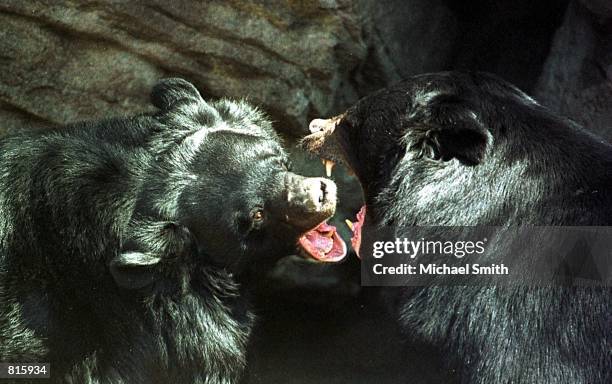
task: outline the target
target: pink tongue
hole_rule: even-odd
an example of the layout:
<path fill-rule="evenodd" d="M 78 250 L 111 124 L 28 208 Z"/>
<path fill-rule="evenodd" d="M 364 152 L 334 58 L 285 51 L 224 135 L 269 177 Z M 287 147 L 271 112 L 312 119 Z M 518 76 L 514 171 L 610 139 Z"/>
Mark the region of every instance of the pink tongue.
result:
<path fill-rule="evenodd" d="M 316 248 L 324 253 L 327 253 L 332 249 L 333 245 L 333 240 L 330 238 L 325 237 L 320 235 L 316 235 L 314 236 L 310 234 L 305 235 L 307 236 L 308 240 L 310 240 L 312 245 Z"/>
<path fill-rule="evenodd" d="M 335 227 L 324 222 L 312 230 L 307 233 L 299 239 L 299 243 L 306 252 L 312 257 L 320 261 L 333 262 L 342 260 L 346 255 L 346 246 L 344 242 L 336 232 L 336 228 Z"/>

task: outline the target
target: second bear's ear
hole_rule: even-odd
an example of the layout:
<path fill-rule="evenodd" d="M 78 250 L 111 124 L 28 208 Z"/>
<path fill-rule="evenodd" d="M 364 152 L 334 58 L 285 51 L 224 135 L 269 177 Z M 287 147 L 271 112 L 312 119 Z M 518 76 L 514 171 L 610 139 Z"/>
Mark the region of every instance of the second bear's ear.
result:
<path fill-rule="evenodd" d="M 453 96 L 440 95 L 434 98 L 429 102 L 423 114 L 419 116 L 421 125 L 419 130 L 421 137 L 419 141 L 423 155 L 427 153 L 429 157 L 445 161 L 455 158 L 465 165 L 476 165 L 483 161 L 491 135 L 484 124 L 480 120 L 475 110 L 463 101 Z"/>
<path fill-rule="evenodd" d="M 201 102 L 202 100 L 201 96 L 196 87 L 187 81 L 180 78 L 170 78 L 160 80 L 153 88 L 150 98 L 153 105 L 163 111 L 167 110 L 177 103 L 183 101 Z"/>

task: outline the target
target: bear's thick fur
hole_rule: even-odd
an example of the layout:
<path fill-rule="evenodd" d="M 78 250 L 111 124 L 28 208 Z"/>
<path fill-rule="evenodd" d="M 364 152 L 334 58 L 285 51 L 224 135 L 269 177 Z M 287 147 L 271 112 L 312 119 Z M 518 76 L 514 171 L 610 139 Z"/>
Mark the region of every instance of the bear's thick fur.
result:
<path fill-rule="evenodd" d="M 573 123 L 554 115 L 515 87 L 492 75 L 466 72 L 447 72 L 417 76 L 366 97 L 336 118 L 312 120 L 312 134 L 304 139 L 304 146 L 323 158 L 343 162 L 355 172 L 363 189 L 365 200 L 365 220 L 355 224 L 356 231 L 353 243 L 357 245 L 387 228 L 398 237 L 404 237 L 416 226 L 608 226 L 612 224 L 612 146 Z M 432 286 L 388 289 L 393 309 L 408 339 L 436 346 L 449 363 L 449 371 L 460 383 L 577 383 L 602 384 L 612 382 L 612 290 L 608 287 L 550 287 L 513 284 L 502 286 Z"/>
<path fill-rule="evenodd" d="M 192 84 L 180 79 L 166 79 L 157 84 L 150 95 L 157 113 L 74 125 L 40 133 L 25 133 L 0 139 L 0 362 L 51 362 L 51 381 L 65 383 L 237 383 L 245 365 L 245 348 L 254 317 L 242 297 L 238 279 L 251 263 L 262 266 L 295 251 L 298 238 L 333 214 L 335 207 L 335 185 L 327 179 L 306 178 L 287 171 L 287 156 L 268 120 L 256 109 L 243 102 L 224 100 L 205 102 Z"/>

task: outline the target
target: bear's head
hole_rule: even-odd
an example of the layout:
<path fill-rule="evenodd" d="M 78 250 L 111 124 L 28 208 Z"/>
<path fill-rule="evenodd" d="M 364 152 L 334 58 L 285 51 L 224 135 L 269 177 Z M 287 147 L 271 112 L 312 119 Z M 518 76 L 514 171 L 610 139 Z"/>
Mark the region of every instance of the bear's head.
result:
<path fill-rule="evenodd" d="M 341 115 L 328 119 L 315 119 L 310 124 L 311 134 L 303 139 L 304 148 L 324 159 L 342 163 L 355 173 L 363 189 L 366 202 L 354 227 L 353 245 L 359 246 L 364 216 L 370 225 L 385 224 L 402 227 L 414 225 L 499 225 L 512 224 L 556 225 L 569 222 L 559 216 L 559 210 L 551 209 L 565 201 L 564 216 L 568 211 L 567 206 L 584 207 L 584 202 L 575 201 L 587 189 L 599 190 L 595 184 L 609 184 L 601 176 L 610 173 L 601 169 L 586 174 L 580 170 L 603 168 L 602 158 L 609 158 L 610 148 L 574 124 L 555 116 L 512 85 L 490 74 L 466 72 L 444 72 L 417 76 L 363 98 Z"/>
<path fill-rule="evenodd" d="M 197 255 L 196 262 L 223 267 L 230 271 L 241 272 L 249 262 L 264 266 L 296 251 L 298 244 L 313 258 L 324 261 L 338 261 L 346 255 L 346 247 L 332 226 L 324 222 L 334 214 L 336 203 L 336 186 L 330 179 L 308 178 L 291 172 L 287 156 L 276 133 L 263 113 L 243 101 L 222 100 L 205 102 L 193 85 L 181 79 L 166 79 L 156 85 L 151 94 L 152 104 L 160 110 L 154 117 L 157 123 L 148 145 L 152 158 L 152 163 L 144 178 L 130 226 L 129 239 L 125 242 L 123 252 L 113 263 L 115 278 L 129 285 L 136 281 L 144 283 L 147 279 L 122 276 L 122 272 L 137 270 L 140 265 L 150 269 L 164 259 Z"/>

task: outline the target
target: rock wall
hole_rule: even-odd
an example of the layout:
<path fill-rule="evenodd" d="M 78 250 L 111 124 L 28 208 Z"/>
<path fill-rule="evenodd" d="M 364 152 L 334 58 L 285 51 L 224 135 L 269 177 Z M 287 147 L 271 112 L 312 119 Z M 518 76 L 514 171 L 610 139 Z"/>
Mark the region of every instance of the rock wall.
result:
<path fill-rule="evenodd" d="M 544 66 L 542 74 L 534 93 L 536 98 L 555 112 L 573 119 L 609 141 L 612 141 L 612 3 L 604 0 L 582 1 L 573 1 L 568 8 L 562 25 L 555 35 L 550 54 Z"/>
<path fill-rule="evenodd" d="M 0 5 L 0 132 L 138 112 L 148 109 L 148 92 L 157 79 L 168 76 L 183 76 L 196 84 L 206 97 L 247 98 L 267 111 L 276 122 L 276 127 L 291 140 L 305 133 L 309 118 L 334 115 L 364 95 L 413 74 L 455 68 L 485 70 L 499 74 L 544 101 L 550 107 L 602 132 L 608 115 L 602 102 L 609 100 L 610 47 L 609 43 L 611 7 L 606 0 L 574 0 L 566 12 L 567 0 L 492 2 L 484 0 L 403 0 L 211 1 L 181 0 L 177 1 L 45 0 L 34 2 L 3 0 Z M 552 34 L 564 22 L 553 38 Z"/>
<path fill-rule="evenodd" d="M 199 1 L 193 0 L 169 1 L 80 1 L 58 0 L 28 2 L 0 1 L 0 69 L 0 119 L 4 130 L 17 129 L 25 125 L 37 126 L 141 111 L 148 106 L 148 92 L 157 79 L 166 76 L 182 76 L 194 82 L 206 96 L 246 98 L 261 106 L 277 121 L 279 130 L 294 136 L 305 131 L 308 116 L 328 114 L 342 81 L 367 53 L 350 1 L 251 2 L 247 1 Z"/>

